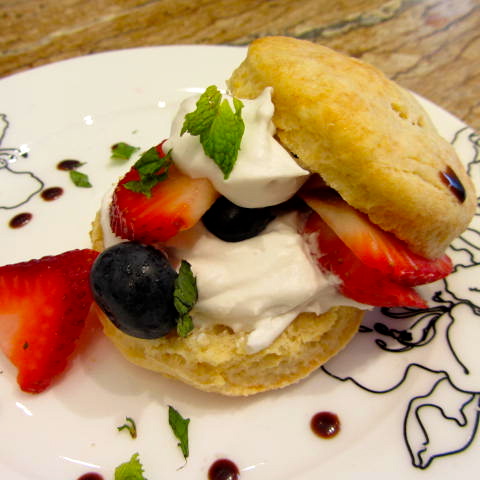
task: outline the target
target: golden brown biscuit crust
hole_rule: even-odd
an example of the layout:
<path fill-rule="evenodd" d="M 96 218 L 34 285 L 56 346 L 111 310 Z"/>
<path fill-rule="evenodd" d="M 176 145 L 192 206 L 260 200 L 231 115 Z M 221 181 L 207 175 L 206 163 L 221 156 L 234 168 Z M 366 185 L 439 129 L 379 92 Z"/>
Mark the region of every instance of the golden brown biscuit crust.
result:
<path fill-rule="evenodd" d="M 117 329 L 97 306 L 95 310 L 103 325 L 105 333 L 124 356 L 134 364 L 176 379 L 202 390 L 230 396 L 244 396 L 283 387 L 301 380 L 341 350 L 355 336 L 365 312 L 352 307 L 336 307 L 319 316 L 309 313 L 301 313 L 280 336 L 268 348 L 253 354 L 246 353 L 247 333 L 235 333 L 227 327 L 220 325 L 203 329 L 196 328 L 186 339 L 173 334 L 155 340 L 145 340 L 129 336 Z M 99 251 L 103 251 L 103 236 L 98 213 L 90 233 L 93 247 Z"/>
<path fill-rule="evenodd" d="M 245 350 L 247 335 L 243 333 L 235 333 L 227 327 L 219 325 L 204 329 L 195 329 L 186 339 L 175 335 L 152 340 L 146 340 L 128 336 L 116 328 L 97 307 L 97 313 L 103 325 L 105 334 L 110 338 L 120 352 L 131 362 L 142 367 L 181 381 L 201 390 L 231 396 L 245 396 L 283 387 L 297 382 L 308 375 L 341 350 L 352 338 L 358 330 L 364 312 L 352 307 L 336 307 L 319 316 L 308 313 L 300 314 L 269 347 L 254 354 L 247 354 Z"/>
<path fill-rule="evenodd" d="M 267 37 L 255 41 L 250 45 L 246 59 L 235 71 L 228 82 L 232 94 L 241 98 L 255 98 L 268 86 L 273 86 L 274 120 L 281 143 L 298 157 L 298 161 L 303 167 L 317 173 L 351 205 L 369 216 L 372 221 L 406 242 L 413 251 L 428 258 L 439 257 L 451 242 L 468 226 L 474 212 L 476 200 L 473 186 L 451 145 L 438 135 L 426 113 L 411 94 L 388 79 L 376 68 L 314 43 L 286 37 Z M 442 179 L 442 173 L 449 167 L 454 171 L 467 191 L 464 203 L 459 201 Z"/>

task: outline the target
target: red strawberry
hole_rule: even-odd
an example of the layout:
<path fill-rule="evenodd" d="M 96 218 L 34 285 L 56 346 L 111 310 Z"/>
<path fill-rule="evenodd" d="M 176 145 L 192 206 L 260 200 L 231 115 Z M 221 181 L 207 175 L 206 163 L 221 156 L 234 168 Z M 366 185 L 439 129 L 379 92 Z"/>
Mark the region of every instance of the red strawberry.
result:
<path fill-rule="evenodd" d="M 89 280 L 91 266 L 99 252 L 86 249 L 71 251 L 58 255 L 0 267 L 0 347 L 18 370 L 17 380 L 21 390 L 32 393 L 39 393 L 49 386 L 53 378 L 66 368 L 68 358 L 73 351 L 77 340 L 82 330 L 92 302 Z"/>
<path fill-rule="evenodd" d="M 381 272 L 393 281 L 408 286 L 415 286 L 433 282 L 446 276 L 451 273 L 453 267 L 450 258 L 446 255 L 434 260 L 428 260 L 410 251 L 407 246 L 393 235 L 384 231 L 369 221 L 366 216 L 349 205 L 334 192 L 326 190 L 316 194 L 304 194 L 304 199 L 312 209 L 316 211 L 328 225 L 352 251 L 362 263 Z"/>
<path fill-rule="evenodd" d="M 324 269 L 338 276 L 341 281 L 339 288 L 342 294 L 361 303 L 382 307 L 408 306 L 412 307 L 423 308 L 427 306 L 425 302 L 413 288 L 396 283 L 387 277 L 381 272 L 362 263 L 334 232 L 316 213 L 312 212 L 307 221 L 305 228 L 307 234 L 316 233 L 316 240 L 318 248 L 317 260 Z"/>
<path fill-rule="evenodd" d="M 210 207 L 219 195 L 208 179 L 193 179 L 181 173 L 175 166 L 171 164 L 166 178 L 158 183 L 151 189 L 150 196 L 129 190 L 124 186 L 128 182 L 140 180 L 140 174 L 134 166 L 119 183 L 115 189 L 110 208 L 110 222 L 113 232 L 118 236 L 125 239 L 151 244 L 168 240 L 179 232 L 190 228 L 198 222 L 202 216 Z M 159 144 L 157 151 L 160 157 L 165 156 Z M 161 169 L 160 174 L 165 171 Z"/>

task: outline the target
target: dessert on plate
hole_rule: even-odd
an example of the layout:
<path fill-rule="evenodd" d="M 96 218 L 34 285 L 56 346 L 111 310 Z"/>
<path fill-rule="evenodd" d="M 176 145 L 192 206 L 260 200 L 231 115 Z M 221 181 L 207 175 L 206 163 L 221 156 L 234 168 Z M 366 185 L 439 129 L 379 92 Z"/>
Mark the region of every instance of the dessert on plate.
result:
<path fill-rule="evenodd" d="M 20 389 L 36 394 L 46 389 L 64 370 L 80 336 L 92 305 L 107 335 L 129 361 L 207 391 L 230 395 L 248 395 L 287 386 L 305 377 L 346 346 L 358 329 L 365 311 L 377 307 L 427 307 L 419 287 L 449 275 L 453 265 L 445 252 L 450 242 L 469 225 L 476 203 L 473 185 L 450 144 L 440 137 L 416 99 L 373 67 L 316 44 L 285 37 L 267 37 L 252 42 L 245 58 L 228 80 L 226 93 L 213 85 L 180 104 L 168 137 L 143 153 L 127 173 L 106 194 L 91 230 L 92 248 L 0 267 L 0 347 L 17 369 Z"/>
<path fill-rule="evenodd" d="M 252 42 L 245 59 L 227 82 L 228 94 L 213 86 L 181 103 L 167 139 L 148 150 L 106 196 L 92 227 L 93 248 L 101 252 L 92 268 L 91 282 L 97 313 L 108 336 L 129 361 L 207 391 L 230 395 L 247 395 L 290 385 L 312 372 L 343 348 L 354 337 L 365 311 L 376 306 L 425 308 L 426 303 L 416 287 L 446 277 L 453 267 L 445 251 L 451 241 L 467 227 L 476 206 L 473 186 L 450 144 L 440 137 L 417 99 L 373 67 L 316 44 L 285 37 L 267 37 Z"/>

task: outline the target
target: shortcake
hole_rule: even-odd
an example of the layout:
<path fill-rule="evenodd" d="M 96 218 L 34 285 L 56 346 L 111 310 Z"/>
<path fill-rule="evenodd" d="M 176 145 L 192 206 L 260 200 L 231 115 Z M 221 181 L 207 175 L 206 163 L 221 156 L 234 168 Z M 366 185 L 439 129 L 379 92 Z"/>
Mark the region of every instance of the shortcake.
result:
<path fill-rule="evenodd" d="M 228 94 L 213 86 L 181 103 L 167 139 L 146 151 L 106 197 L 94 222 L 91 235 L 94 248 L 101 252 L 91 270 L 91 284 L 98 314 L 106 334 L 129 361 L 204 390 L 229 395 L 248 395 L 289 385 L 307 376 L 346 346 L 358 330 L 365 311 L 377 306 L 427 307 L 416 286 L 442 279 L 453 270 L 445 249 L 469 224 L 476 204 L 474 187 L 451 146 L 437 132 L 415 97 L 369 65 L 319 45 L 286 37 L 267 37 L 252 42 L 245 59 L 227 82 Z"/>

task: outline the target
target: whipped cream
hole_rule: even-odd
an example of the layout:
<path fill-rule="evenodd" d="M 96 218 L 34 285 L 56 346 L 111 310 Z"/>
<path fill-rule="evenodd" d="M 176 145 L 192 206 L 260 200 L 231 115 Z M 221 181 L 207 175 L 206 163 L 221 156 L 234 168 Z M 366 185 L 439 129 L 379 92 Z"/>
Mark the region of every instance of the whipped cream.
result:
<path fill-rule="evenodd" d="M 225 180 L 222 172 L 212 159 L 205 154 L 197 136 L 193 136 L 188 133 L 180 134 L 186 114 L 195 110 L 199 95 L 188 98 L 181 103 L 179 110 L 173 121 L 170 136 L 164 145 L 164 151 L 172 150 L 172 158 L 177 167 L 185 174 L 193 178 L 209 178 L 217 191 L 239 206 L 249 208 L 265 207 L 278 204 L 292 197 L 309 176 L 309 172 L 301 168 L 286 150 L 274 139 L 275 129 L 272 120 L 274 106 L 271 100 L 272 89 L 268 87 L 254 100 L 242 100 L 244 107 L 241 112 L 245 127 L 237 160 L 229 178 Z M 223 97 L 232 100 L 229 96 Z"/>
<path fill-rule="evenodd" d="M 259 235 L 244 241 L 232 243 L 222 241 L 210 233 L 199 223 L 194 228 L 171 239 L 168 243 L 168 253 L 178 261 L 185 259 L 191 264 L 192 270 L 197 279 L 199 298 L 191 313 L 195 326 L 208 326 L 218 324 L 229 326 L 235 332 L 249 332 L 247 339 L 247 352 L 252 353 L 268 347 L 301 312 L 324 313 L 334 305 L 359 305 L 339 294 L 336 288 L 338 281 L 333 275 L 325 276 L 317 267 L 302 236 L 298 232 L 301 220 L 297 211 L 279 216 Z"/>
<path fill-rule="evenodd" d="M 334 275 L 323 274 L 317 266 L 304 237 L 298 233 L 301 221 L 300 214 L 292 212 L 274 219 L 261 234 L 247 240 L 232 243 L 222 241 L 206 230 L 201 222 L 191 229 L 180 233 L 168 241 L 165 246 L 166 253 L 174 264 L 184 259 L 188 261 L 197 280 L 198 300 L 191 312 L 194 326 L 200 328 L 221 324 L 229 327 L 235 332 L 248 332 L 246 348 L 248 353 L 254 353 L 268 347 L 301 312 L 323 313 L 335 306 L 353 306 L 364 309 L 372 307 L 360 304 L 341 295 L 337 290 L 338 280 Z M 105 248 L 124 241 L 113 233 L 109 224 L 109 207 L 111 199 L 111 191 L 105 195 L 100 212 Z"/>

